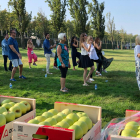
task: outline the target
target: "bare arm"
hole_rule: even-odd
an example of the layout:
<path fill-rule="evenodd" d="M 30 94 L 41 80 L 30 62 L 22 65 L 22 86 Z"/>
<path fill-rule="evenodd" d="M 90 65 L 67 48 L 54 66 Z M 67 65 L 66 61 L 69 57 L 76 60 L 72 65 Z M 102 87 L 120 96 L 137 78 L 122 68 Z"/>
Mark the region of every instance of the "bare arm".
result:
<path fill-rule="evenodd" d="M 75 43 L 71 44 L 75 47 L 78 47 L 78 42 L 77 40 L 77 45 L 73 44 Z"/>
<path fill-rule="evenodd" d="M 62 64 L 61 64 L 64 69 L 65 67 L 65 65 L 62 60 L 61 54 L 62 50 L 61 46 L 59 44 L 57 48 L 57 53 L 59 61 L 62 62 Z"/>
<path fill-rule="evenodd" d="M 90 52 L 91 47 L 91 43 L 90 45 L 87 49 L 85 45 L 85 44 L 82 43 L 82 47 L 88 52 Z"/>
<path fill-rule="evenodd" d="M 33 45 L 31 45 L 27 44 L 27 48 L 33 48 Z"/>
<path fill-rule="evenodd" d="M 17 54 L 20 59 L 22 59 L 22 58 L 21 54 L 17 52 L 13 45 L 9 45 L 10 48 L 13 52 Z"/>
<path fill-rule="evenodd" d="M 137 54 L 138 58 L 140 58 L 140 53 Z"/>
<path fill-rule="evenodd" d="M 98 44 L 94 42 L 94 47 L 98 49 L 99 50 L 101 50 L 102 44 L 102 42 L 100 42 L 100 46 L 98 46 Z"/>
<path fill-rule="evenodd" d="M 56 47 L 56 44 L 55 44 L 48 49 L 52 49 Z"/>

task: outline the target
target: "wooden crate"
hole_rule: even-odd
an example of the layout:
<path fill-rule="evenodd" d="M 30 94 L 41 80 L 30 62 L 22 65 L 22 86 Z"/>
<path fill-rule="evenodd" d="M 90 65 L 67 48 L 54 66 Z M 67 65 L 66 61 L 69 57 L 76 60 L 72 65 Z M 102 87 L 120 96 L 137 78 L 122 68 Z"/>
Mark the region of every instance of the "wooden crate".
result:
<path fill-rule="evenodd" d="M 111 140 L 140 140 L 140 138 L 130 137 L 124 137 L 117 135 L 111 135 L 110 139 L 111 137 Z M 132 110 L 126 110 L 126 112 L 125 116 L 128 117 L 129 117 L 139 112 L 140 111 Z M 131 121 L 132 121 L 131 118 L 126 120 L 128 121 L 126 122 Z"/>
<path fill-rule="evenodd" d="M 13 102 L 15 102 L 28 101 L 30 103 L 32 108 L 31 111 L 24 115 L 19 118 L 18 118 L 15 120 L 6 124 L 6 125 L 0 127 L 0 140 L 11 140 L 12 138 L 13 126 L 13 122 L 17 121 L 26 122 L 27 122 L 32 119 L 36 116 L 36 101 L 35 99 L 23 98 L 18 97 L 4 96 L 0 95 L 0 104 L 3 100 L 8 99 L 9 99 Z"/>
<path fill-rule="evenodd" d="M 48 126 L 38 125 L 34 124 L 30 124 L 19 122 L 14 122 L 13 126 L 14 128 L 13 136 L 14 140 L 36 140 L 32 138 L 33 133 L 34 134 L 45 135 L 49 137 L 49 140 L 75 140 L 75 131 L 73 130 L 61 128 L 54 127 Z M 98 140 L 100 139 L 101 127 L 101 107 L 84 105 L 79 104 L 67 103 L 59 102 L 55 102 L 54 107 L 56 109 L 60 112 L 61 111 L 67 108 L 68 108 L 73 111 L 82 111 L 86 113 L 95 124 L 87 133 L 87 134 L 83 136 L 84 137 L 80 139 L 83 140 Z M 22 127 L 23 129 L 23 131 L 18 131 L 18 127 Z"/>

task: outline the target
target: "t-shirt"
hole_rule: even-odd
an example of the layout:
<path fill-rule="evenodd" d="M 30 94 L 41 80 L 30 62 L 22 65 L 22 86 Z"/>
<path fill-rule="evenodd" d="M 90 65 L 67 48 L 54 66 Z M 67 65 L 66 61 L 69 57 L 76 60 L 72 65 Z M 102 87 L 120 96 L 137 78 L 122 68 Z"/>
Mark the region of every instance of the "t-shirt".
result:
<path fill-rule="evenodd" d="M 4 41 L 3 39 L 1 43 L 2 49 L 2 55 L 4 55 L 8 56 L 8 51 L 9 53 L 8 48 L 8 40 L 4 39 Z"/>
<path fill-rule="evenodd" d="M 8 46 L 9 54 L 9 58 L 10 60 L 15 59 L 19 59 L 18 55 L 14 52 L 13 52 L 9 46 L 9 45 L 13 45 L 13 46 L 18 53 L 19 53 L 18 45 L 17 40 L 11 37 L 8 39 Z"/>
<path fill-rule="evenodd" d="M 50 48 L 49 50 L 50 46 L 50 43 L 48 39 L 45 39 L 43 43 L 44 53 L 45 54 L 51 54 L 52 52 Z"/>
<path fill-rule="evenodd" d="M 139 61 L 140 63 L 140 58 L 137 56 L 140 52 L 140 45 L 136 45 L 138 46 L 135 46 L 134 51 L 135 61 Z"/>
<path fill-rule="evenodd" d="M 93 45 L 91 43 L 91 48 L 89 54 L 90 59 L 97 60 L 100 58 L 98 57 L 95 49 Z M 88 46 L 89 49 L 90 44 L 87 44 Z"/>

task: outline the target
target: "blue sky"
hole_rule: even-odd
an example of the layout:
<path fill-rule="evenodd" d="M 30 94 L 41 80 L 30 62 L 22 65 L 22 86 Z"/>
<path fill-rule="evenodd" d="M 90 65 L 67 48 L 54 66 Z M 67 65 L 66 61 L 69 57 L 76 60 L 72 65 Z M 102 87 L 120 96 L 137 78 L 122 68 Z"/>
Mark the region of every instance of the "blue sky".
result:
<path fill-rule="evenodd" d="M 105 2 L 105 6 L 104 15 L 106 15 L 106 13 L 111 12 L 112 18 L 113 16 L 115 20 L 116 30 L 119 30 L 123 28 L 127 33 L 138 34 L 140 33 L 140 13 L 140 7 L 139 9 L 140 4 L 140 0 L 97 0 L 100 2 Z M 48 19 L 50 19 L 49 15 L 51 14 L 50 8 L 49 8 L 47 3 L 43 2 L 46 0 L 26 0 L 26 9 L 28 12 L 32 11 L 32 17 L 34 17 L 37 13 L 40 9 L 41 10 L 44 12 Z M 0 0 L 1 10 L 6 9 L 4 8 L 8 9 L 8 8 L 7 4 L 9 0 Z M 68 10 L 67 11 L 66 16 L 67 14 L 67 19 L 71 19 L 71 17 Z M 93 0 L 89 0 L 90 3 Z"/>

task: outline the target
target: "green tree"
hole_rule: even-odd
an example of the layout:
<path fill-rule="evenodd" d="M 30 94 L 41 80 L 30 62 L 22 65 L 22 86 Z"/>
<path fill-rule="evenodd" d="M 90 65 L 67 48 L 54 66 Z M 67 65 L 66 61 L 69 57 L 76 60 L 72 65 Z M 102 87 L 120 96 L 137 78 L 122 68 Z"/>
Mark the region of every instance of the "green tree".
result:
<path fill-rule="evenodd" d="M 35 35 L 36 35 L 40 38 L 43 39 L 46 32 L 49 32 L 49 22 L 47 18 L 43 12 L 41 11 L 37 13 L 37 18 L 35 15 L 34 19 L 34 23 Z"/>
<path fill-rule="evenodd" d="M 112 43 L 112 49 L 114 49 L 113 45 L 114 41 L 115 29 L 114 16 L 111 20 L 111 13 L 110 12 L 106 14 L 107 20 L 108 18 L 107 28 L 110 38 L 110 39 Z"/>
<path fill-rule="evenodd" d="M 0 10 L 0 24 L 1 36 L 3 36 L 3 32 L 8 30 L 8 23 L 7 25 L 8 21 L 9 17 L 8 19 L 9 14 L 6 9 L 4 10 Z"/>
<path fill-rule="evenodd" d="M 31 19 L 31 12 L 29 15 L 26 11 L 25 6 L 25 0 L 9 0 L 9 6 L 11 6 L 15 12 L 18 20 L 18 29 L 20 33 L 21 40 L 21 44 L 22 48 L 26 48 L 25 47 L 24 43 L 25 44 L 23 41 L 24 41 L 24 32 L 25 32 L 27 28 L 29 23 L 30 23 Z"/>
<path fill-rule="evenodd" d="M 96 37 L 101 37 L 99 38 L 103 39 L 105 31 L 105 16 L 103 14 L 105 6 L 104 8 L 104 2 L 100 4 L 99 4 L 97 0 L 92 0 L 93 2 L 94 3 L 90 3 L 89 6 L 89 12 L 91 15 L 91 25 L 93 29 L 93 36 Z"/>
<path fill-rule="evenodd" d="M 67 0 L 48 0 L 44 1 L 49 3 L 48 4 L 52 12 L 51 18 L 51 22 L 53 26 L 54 30 L 55 29 L 57 33 L 58 34 L 61 29 L 64 25 L 64 22 L 66 10 Z"/>
<path fill-rule="evenodd" d="M 88 33 L 88 30 L 86 29 L 89 29 L 89 24 L 87 24 L 88 19 L 88 15 L 87 11 L 88 1 L 86 0 L 68 0 L 70 13 L 72 17 L 74 20 L 74 26 L 76 33 L 78 36 L 82 33 L 86 33 L 84 32 Z"/>

